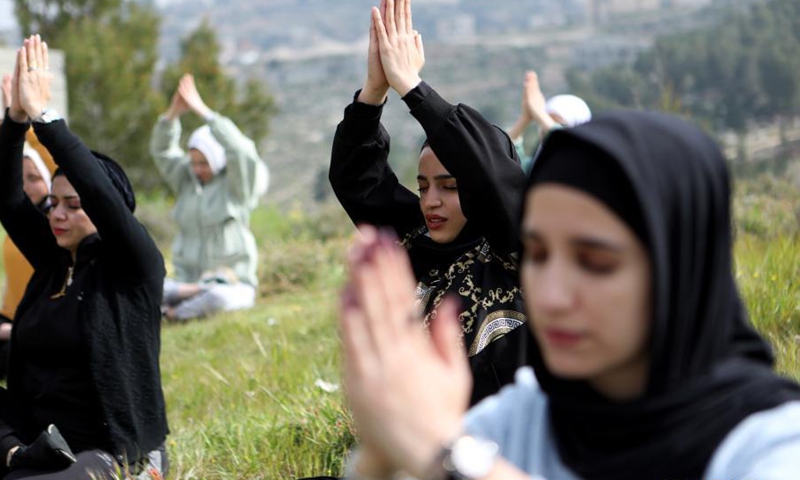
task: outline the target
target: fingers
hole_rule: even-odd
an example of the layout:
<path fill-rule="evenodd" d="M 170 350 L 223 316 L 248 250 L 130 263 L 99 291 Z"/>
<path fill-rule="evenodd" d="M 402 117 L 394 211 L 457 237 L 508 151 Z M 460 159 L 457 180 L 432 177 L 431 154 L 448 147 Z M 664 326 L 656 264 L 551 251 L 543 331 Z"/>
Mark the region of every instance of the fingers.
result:
<path fill-rule="evenodd" d="M 43 42 L 41 39 L 40 35 L 36 34 L 34 38 L 35 52 L 34 52 L 37 64 L 40 68 L 44 70 L 45 66 L 43 48 L 44 50 Z"/>
<path fill-rule="evenodd" d="M 413 26 L 411 10 L 411 0 L 405 0 L 405 6 L 404 11 L 406 32 L 413 32 Z"/>
<path fill-rule="evenodd" d="M 42 64 L 45 71 L 49 71 L 50 69 L 49 58 L 49 48 L 47 43 L 43 41 L 42 44 Z"/>
<path fill-rule="evenodd" d="M 21 60 L 20 62 L 21 53 L 21 49 L 18 49 L 17 56 L 13 72 L 11 78 L 11 85 L 12 101 L 18 101 L 18 90 L 19 74 L 21 66 Z"/>
<path fill-rule="evenodd" d="M 386 275 L 392 275 L 386 269 L 385 252 L 379 242 L 376 230 L 368 226 L 363 232 L 364 251 L 362 260 L 352 266 L 352 277 L 355 288 L 357 300 L 363 309 L 365 317 L 365 329 L 369 332 L 371 340 L 374 344 L 377 356 L 381 356 L 391 349 L 392 345 L 397 339 L 402 330 L 398 330 L 395 319 L 396 315 L 405 316 L 410 310 L 400 312 L 394 311 L 387 289 Z"/>
<path fill-rule="evenodd" d="M 372 7 L 370 14 L 370 23 L 369 42 L 371 48 L 377 42 L 376 25 L 376 17 L 375 13 L 379 9 L 376 7 Z"/>
<path fill-rule="evenodd" d="M 449 365 L 453 366 L 457 365 L 465 360 L 466 356 L 464 349 L 460 342 L 461 328 L 458 316 L 458 307 L 457 300 L 452 297 L 446 297 L 437 309 L 437 313 L 435 318 L 431 323 L 430 329 L 432 342 L 441 359 Z"/>
<path fill-rule="evenodd" d="M 413 294 L 415 282 L 406 252 L 397 244 L 394 235 L 383 231 L 379 233 L 374 227 L 366 226 L 361 228 L 361 237 L 358 241 L 358 246 L 351 254 L 350 258 L 352 282 L 357 301 L 363 310 L 365 326 L 375 346 L 378 356 L 385 356 L 393 347 L 410 333 L 421 329 L 411 326 L 420 324 L 416 318 Z"/>
<path fill-rule="evenodd" d="M 340 334 L 342 339 L 345 368 L 350 375 L 363 373 L 365 368 L 372 364 L 373 353 L 374 347 L 370 339 L 366 328 L 364 315 L 357 300 L 353 285 L 347 285 L 342 292 L 339 306 Z"/>
<path fill-rule="evenodd" d="M 380 13 L 377 7 L 372 7 L 370 18 L 369 43 L 369 51 L 372 52 L 376 50 L 378 46 L 377 30 L 377 26 L 376 19 L 380 17 Z"/>
<path fill-rule="evenodd" d="M 398 322 L 394 328 L 401 331 L 407 329 L 409 320 L 413 321 L 417 320 L 413 310 L 414 300 L 413 294 L 416 283 L 407 253 L 403 248 L 398 245 L 396 236 L 393 231 L 382 230 L 379 234 L 380 248 L 376 260 L 380 268 L 387 274 L 382 277 L 383 286 L 389 301 L 389 308 L 398 313 L 394 319 Z"/>
<path fill-rule="evenodd" d="M 179 84 L 179 89 L 185 97 L 185 94 L 189 92 L 192 88 L 193 84 L 193 78 L 191 74 L 185 73 L 181 78 Z"/>
<path fill-rule="evenodd" d="M 17 67 L 15 77 L 17 80 L 23 72 L 27 72 L 28 65 L 27 54 L 27 47 L 26 49 L 27 39 L 23 44 L 23 46 L 18 50 L 17 63 Z"/>
<path fill-rule="evenodd" d="M 414 32 L 414 37 L 415 45 L 424 64 L 425 57 L 424 48 L 424 46 L 422 40 L 422 36 L 419 32 L 415 31 Z"/>
<path fill-rule="evenodd" d="M 396 23 L 396 30 L 398 34 L 403 34 L 409 32 L 406 29 L 406 8 L 407 0 L 397 0 L 395 5 L 396 9 L 395 15 Z"/>
<path fill-rule="evenodd" d="M 540 90 L 537 72 L 533 71 L 529 71 L 526 73 L 525 84 L 526 89 L 530 92 L 534 92 Z"/>
<path fill-rule="evenodd" d="M 197 102 L 201 98 L 197 89 L 195 81 L 193 75 L 189 74 L 185 74 L 181 81 L 180 88 L 181 93 L 184 99 L 190 102 Z"/>
<path fill-rule="evenodd" d="M 11 105 L 11 76 L 7 74 L 2 77 L 2 103 L 3 111 Z"/>
<path fill-rule="evenodd" d="M 394 38 L 397 34 L 396 16 L 395 5 L 395 0 L 386 0 L 387 2 L 385 17 L 385 26 L 386 32 L 389 38 Z"/>
<path fill-rule="evenodd" d="M 389 45 L 389 39 L 386 28 L 387 28 L 384 19 L 386 14 L 377 11 L 373 8 L 372 14 L 376 32 L 379 47 Z"/>
<path fill-rule="evenodd" d="M 28 64 L 28 71 L 37 71 L 40 66 L 37 56 L 37 40 L 36 35 L 32 35 L 32 36 L 25 40 L 26 51 Z"/>

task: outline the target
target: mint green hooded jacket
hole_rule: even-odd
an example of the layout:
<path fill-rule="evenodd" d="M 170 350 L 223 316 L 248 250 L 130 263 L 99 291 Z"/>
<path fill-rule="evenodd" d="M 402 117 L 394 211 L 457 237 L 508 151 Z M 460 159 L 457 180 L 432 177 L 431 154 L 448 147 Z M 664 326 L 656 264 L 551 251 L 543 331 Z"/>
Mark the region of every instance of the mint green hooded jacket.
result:
<path fill-rule="evenodd" d="M 169 120 L 161 116 L 154 128 L 150 146 L 151 154 L 160 173 L 176 196 L 176 202 L 172 216 L 178 227 L 178 233 L 172 245 L 175 279 L 184 282 L 197 282 L 203 273 L 223 267 L 231 268 L 241 282 L 256 286 L 257 250 L 255 239 L 249 228 L 250 215 L 267 189 L 269 178 L 268 168 L 258 154 L 254 142 L 243 134 L 230 119 L 217 114 L 207 122 L 214 137 L 224 148 L 227 164 L 209 183 L 202 185 L 192 171 L 189 154 L 180 147 L 181 127 L 179 120 Z"/>

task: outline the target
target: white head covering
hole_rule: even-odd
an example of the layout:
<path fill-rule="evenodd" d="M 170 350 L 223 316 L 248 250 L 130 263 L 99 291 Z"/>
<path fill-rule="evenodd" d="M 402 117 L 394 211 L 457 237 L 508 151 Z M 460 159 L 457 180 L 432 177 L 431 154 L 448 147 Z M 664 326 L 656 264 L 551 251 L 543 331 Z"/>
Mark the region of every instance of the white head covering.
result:
<path fill-rule="evenodd" d="M 554 96 L 546 102 L 546 111 L 551 114 L 557 114 L 563 119 L 566 127 L 573 127 L 587 122 L 591 120 L 591 110 L 583 99 L 574 95 L 566 94 Z"/>
<path fill-rule="evenodd" d="M 188 141 L 188 148 L 193 148 L 198 150 L 205 156 L 214 175 L 216 175 L 225 167 L 226 163 L 225 149 L 216 139 L 211 132 L 210 126 L 204 125 L 193 132 Z"/>
<path fill-rule="evenodd" d="M 23 152 L 23 158 L 27 158 L 31 159 L 34 164 L 45 182 L 47 186 L 49 192 L 51 190 L 52 182 L 51 174 L 38 152 L 34 149 L 27 145 L 27 142 Z"/>

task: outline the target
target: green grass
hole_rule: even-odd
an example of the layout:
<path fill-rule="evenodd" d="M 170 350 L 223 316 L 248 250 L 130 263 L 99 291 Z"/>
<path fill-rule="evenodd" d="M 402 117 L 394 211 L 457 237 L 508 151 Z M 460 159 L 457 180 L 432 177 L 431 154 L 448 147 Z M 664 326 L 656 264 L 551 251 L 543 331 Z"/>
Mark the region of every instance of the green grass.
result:
<path fill-rule="evenodd" d="M 767 337 L 775 350 L 778 370 L 800 382 L 800 273 L 800 234 L 779 236 L 768 240 L 750 235 L 744 236 L 737 241 L 735 251 L 737 264 L 736 269 L 737 282 L 744 298 L 751 321 L 761 333 Z"/>
<path fill-rule="evenodd" d="M 341 390 L 329 393 L 314 384 L 319 380 L 339 385 L 338 342 L 334 318 L 336 289 L 332 285 L 304 293 L 284 294 L 261 302 L 251 311 L 221 315 L 211 320 L 167 327 L 163 330 L 162 371 L 172 433 L 169 442 L 174 478 L 223 479 L 252 479 L 283 478 L 340 473 L 345 453 L 354 440 L 350 418 L 345 408 Z"/>

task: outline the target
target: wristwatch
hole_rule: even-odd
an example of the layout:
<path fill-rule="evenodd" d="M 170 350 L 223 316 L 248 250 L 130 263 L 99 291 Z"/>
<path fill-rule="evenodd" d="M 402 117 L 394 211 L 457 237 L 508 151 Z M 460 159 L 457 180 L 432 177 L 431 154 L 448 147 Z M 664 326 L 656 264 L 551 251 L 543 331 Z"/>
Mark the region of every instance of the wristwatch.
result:
<path fill-rule="evenodd" d="M 465 434 L 458 437 L 453 441 L 444 446 L 437 458 L 440 459 L 435 468 L 440 469 L 439 472 L 435 472 L 436 478 L 448 480 L 479 480 L 487 476 L 495 465 L 499 457 L 499 445 L 493 441 L 473 435 Z"/>
<path fill-rule="evenodd" d="M 39 115 L 31 119 L 32 122 L 41 123 L 50 123 L 61 119 L 61 117 L 55 109 L 49 108 L 44 108 Z"/>

